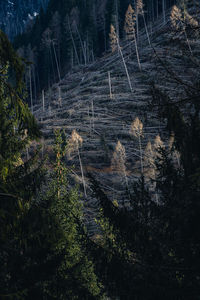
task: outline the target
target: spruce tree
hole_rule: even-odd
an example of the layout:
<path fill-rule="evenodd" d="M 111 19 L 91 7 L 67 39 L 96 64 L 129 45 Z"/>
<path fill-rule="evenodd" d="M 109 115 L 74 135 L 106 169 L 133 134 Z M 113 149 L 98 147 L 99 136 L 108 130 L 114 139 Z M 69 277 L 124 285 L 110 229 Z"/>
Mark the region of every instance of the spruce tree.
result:
<path fill-rule="evenodd" d="M 66 143 L 58 132 L 56 136 L 55 147 L 55 162 L 52 173 L 46 172 L 40 157 L 39 149 L 35 149 L 32 142 L 41 136 L 37 124 L 28 107 L 24 102 L 23 81 L 23 73 L 18 72 L 23 70 L 23 63 L 17 56 L 4 35 L 2 39 L 6 41 L 5 45 L 11 52 L 6 51 L 1 43 L 1 51 L 6 55 L 1 57 L 0 82 L 0 217 L 0 259 L 1 263 L 0 274 L 0 298 L 19 299 L 94 299 L 100 297 L 100 287 L 94 271 L 94 267 L 91 259 L 87 257 L 87 250 L 86 233 L 82 224 L 81 207 L 77 189 L 67 189 L 66 170 L 62 161 L 65 153 Z M 26 156 L 26 147 L 30 147 L 30 156 Z M 4 61 L 8 61 L 7 66 Z"/>
<path fill-rule="evenodd" d="M 79 195 L 77 187 L 68 189 L 67 175 L 68 171 L 63 161 L 66 154 L 67 146 L 65 133 L 57 131 L 55 141 L 55 153 L 56 159 L 51 181 L 45 201 L 46 201 L 50 211 L 61 231 L 61 235 L 58 240 L 55 250 L 58 256 L 62 256 L 62 260 L 54 275 L 54 281 L 49 283 L 50 294 L 54 296 L 57 299 L 95 299 L 99 298 L 100 292 L 100 285 L 95 274 L 92 260 L 88 257 L 86 232 L 83 223 L 83 205 L 79 199 Z"/>

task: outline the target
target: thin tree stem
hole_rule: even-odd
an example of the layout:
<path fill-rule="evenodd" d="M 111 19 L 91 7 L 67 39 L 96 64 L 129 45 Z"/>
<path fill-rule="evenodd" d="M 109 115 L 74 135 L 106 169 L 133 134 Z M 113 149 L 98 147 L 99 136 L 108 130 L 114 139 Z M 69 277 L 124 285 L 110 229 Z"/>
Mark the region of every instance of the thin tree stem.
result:
<path fill-rule="evenodd" d="M 117 37 L 117 39 L 118 49 L 122 58 L 122 59 L 126 73 L 129 85 L 131 92 L 133 92 L 133 90 L 129 74 L 126 64 L 123 54 L 121 48 L 119 44 L 119 41 Z"/>
<path fill-rule="evenodd" d="M 55 58 L 57 69 L 59 81 L 61 81 L 61 77 L 59 68 L 57 56 L 55 48 L 54 42 L 52 42 L 53 46 L 53 47 Z"/>
<path fill-rule="evenodd" d="M 141 168 L 141 172 L 143 176 L 143 158 L 142 151 L 141 142 L 141 138 L 139 134 L 139 141 L 140 155 Z"/>
<path fill-rule="evenodd" d="M 83 170 L 82 163 L 80 155 L 79 147 L 78 149 L 78 154 L 80 166 L 82 177 L 82 181 L 84 190 L 84 194 L 86 198 L 87 197 L 86 188 L 84 176 Z"/>
<path fill-rule="evenodd" d="M 144 13 L 142 15 L 143 17 L 145 29 L 148 41 L 150 46 L 151 46 L 151 44 L 148 30 L 145 18 Z"/>

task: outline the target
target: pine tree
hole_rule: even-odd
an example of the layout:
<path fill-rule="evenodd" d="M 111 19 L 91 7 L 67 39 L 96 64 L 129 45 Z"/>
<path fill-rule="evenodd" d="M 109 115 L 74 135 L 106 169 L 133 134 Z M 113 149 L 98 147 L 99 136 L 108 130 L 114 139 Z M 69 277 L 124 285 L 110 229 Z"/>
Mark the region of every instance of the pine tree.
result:
<path fill-rule="evenodd" d="M 42 273 L 38 270 L 43 263 L 41 255 L 39 268 L 37 268 L 38 259 L 37 256 L 42 249 L 39 245 L 42 239 L 46 234 L 45 230 L 40 232 L 35 224 L 36 220 L 42 222 L 42 214 L 32 202 L 44 180 L 44 172 L 41 166 L 41 162 L 37 162 L 38 158 L 37 154 L 33 155 L 31 159 L 26 160 L 24 153 L 27 146 L 32 140 L 40 137 L 40 132 L 33 117 L 30 112 L 27 105 L 23 101 L 23 89 L 24 85 L 22 81 L 23 77 L 21 72 L 23 65 L 21 61 L 7 41 L 2 47 L 10 46 L 10 52 L 7 52 L 9 65 L 3 65 L 3 55 L 1 59 L 2 63 L 0 74 L 0 170 L 0 212 L 1 216 L 0 245 L 0 255 L 2 263 L 2 267 L 0 272 L 1 290 L 1 295 L 2 299 L 6 295 L 12 299 L 18 298 L 24 299 L 28 294 L 31 289 L 34 290 L 36 284 L 41 281 Z M 16 86 L 12 86 L 8 78 L 8 73 L 9 67 L 17 75 Z M 39 277 L 36 279 L 32 270 L 35 262 L 35 273 Z M 39 248 L 30 248 L 35 242 Z M 32 217 L 34 221 L 33 224 L 29 223 Z M 29 272 L 29 278 L 26 277 Z"/>
<path fill-rule="evenodd" d="M 95 274 L 92 260 L 88 257 L 87 248 L 87 240 L 83 222 L 83 206 L 79 198 L 79 195 L 77 187 L 69 189 L 67 179 L 68 171 L 64 163 L 64 158 L 68 147 L 65 132 L 55 131 L 55 144 L 54 149 L 56 159 L 52 176 L 52 180 L 49 186 L 47 195 L 44 200 L 47 204 L 51 215 L 54 216 L 57 225 L 58 225 L 61 232 L 54 250 L 57 256 L 62 258 L 62 259 L 54 275 L 54 280 L 48 283 L 49 294 L 59 299 L 95 299 L 100 293 L 100 285 Z"/>
<path fill-rule="evenodd" d="M 10 83 L 8 76 L 9 65 L 2 65 L 0 72 L 0 202 L 0 258 L 1 262 L 0 275 L 0 298 L 19 299 L 53 299 L 93 299 L 99 297 L 101 287 L 95 274 L 92 261 L 88 256 L 86 234 L 82 220 L 82 206 L 79 200 L 77 188 L 67 189 L 66 169 L 63 163 L 63 158 L 66 153 L 66 139 L 63 134 L 56 133 L 55 152 L 56 164 L 52 166 L 53 172 L 47 174 L 44 168 L 44 162 L 39 159 L 39 148 L 35 154 L 32 146 L 28 159 L 25 155 L 26 148 L 34 139 L 38 139 L 41 135 L 35 120 L 29 111 L 28 106 L 24 104 L 22 96 L 23 77 L 18 77 L 17 86 L 13 87 Z M 10 69 L 14 60 L 13 72 L 20 69 L 21 61 L 7 42 L 15 57 L 10 56 Z"/>

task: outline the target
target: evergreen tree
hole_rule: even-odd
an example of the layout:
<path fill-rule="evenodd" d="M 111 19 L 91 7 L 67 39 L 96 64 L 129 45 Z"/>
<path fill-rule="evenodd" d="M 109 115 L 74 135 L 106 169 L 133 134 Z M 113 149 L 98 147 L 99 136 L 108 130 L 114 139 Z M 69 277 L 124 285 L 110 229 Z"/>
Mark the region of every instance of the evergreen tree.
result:
<path fill-rule="evenodd" d="M 200 177 L 200 160 L 199 156 L 200 150 L 200 107 L 198 102 L 200 90 L 199 60 L 196 56 L 195 71 L 195 77 L 192 82 L 177 81 L 178 75 L 173 72 L 170 73 L 170 81 L 179 82 L 183 96 L 172 100 L 165 92 L 153 85 L 152 90 L 152 107 L 157 109 L 163 121 L 167 121 L 167 130 L 173 137 L 168 148 L 166 141 L 162 141 L 159 135 L 155 138 L 153 147 L 149 144 L 144 154 L 144 177 L 142 176 L 138 183 L 134 183 L 133 187 L 129 184 L 129 194 L 126 199 L 120 199 L 119 203 L 110 201 L 101 189 L 95 179 L 91 178 L 95 194 L 98 199 L 101 208 L 99 225 L 100 229 L 100 236 L 95 241 L 99 247 L 97 251 L 99 260 L 96 262 L 98 271 L 105 286 L 107 292 L 110 297 L 119 297 L 126 299 L 198 299 L 200 286 L 199 277 L 200 260 L 199 262 L 200 241 L 198 233 L 200 207 L 199 203 L 200 193 L 199 185 Z M 106 268 L 101 268 L 102 264 L 106 264 Z M 146 179 L 147 174 L 150 173 L 150 178 Z M 126 206 L 118 204 L 126 202 Z M 187 57 L 190 62 L 190 52 Z"/>
<path fill-rule="evenodd" d="M 17 56 L 4 35 L 2 39 L 6 41 L 5 45 L 11 52 L 6 52 L 2 43 L 1 50 L 6 56 L 1 58 L 0 82 L 0 217 L 0 259 L 1 263 L 0 274 L 0 298 L 17 299 L 98 299 L 100 294 L 100 289 L 92 261 L 87 255 L 87 248 L 86 235 L 82 223 L 81 207 L 77 189 L 67 189 L 66 170 L 62 161 L 65 154 L 66 144 L 59 133 L 56 134 L 55 151 L 56 160 L 52 174 L 47 174 L 39 157 L 39 149 L 34 150 L 32 142 L 41 135 L 35 120 L 28 108 L 23 101 L 23 73 L 17 73 L 24 65 Z M 26 147 L 30 147 L 30 155 L 26 155 Z M 13 76 L 18 74 L 17 81 Z M 8 65 L 4 65 L 4 61 L 8 61 Z M 11 78 L 8 73 L 13 74 Z"/>

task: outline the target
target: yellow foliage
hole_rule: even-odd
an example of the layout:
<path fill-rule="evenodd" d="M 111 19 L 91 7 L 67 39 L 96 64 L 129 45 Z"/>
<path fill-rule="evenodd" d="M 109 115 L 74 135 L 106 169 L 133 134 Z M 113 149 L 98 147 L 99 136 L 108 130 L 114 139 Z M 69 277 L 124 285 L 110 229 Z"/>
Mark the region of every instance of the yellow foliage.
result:
<path fill-rule="evenodd" d="M 136 16 L 134 10 L 130 4 L 129 6 L 126 13 L 125 20 L 124 28 L 126 35 L 127 40 L 134 40 L 135 38 L 135 32 Z"/>

